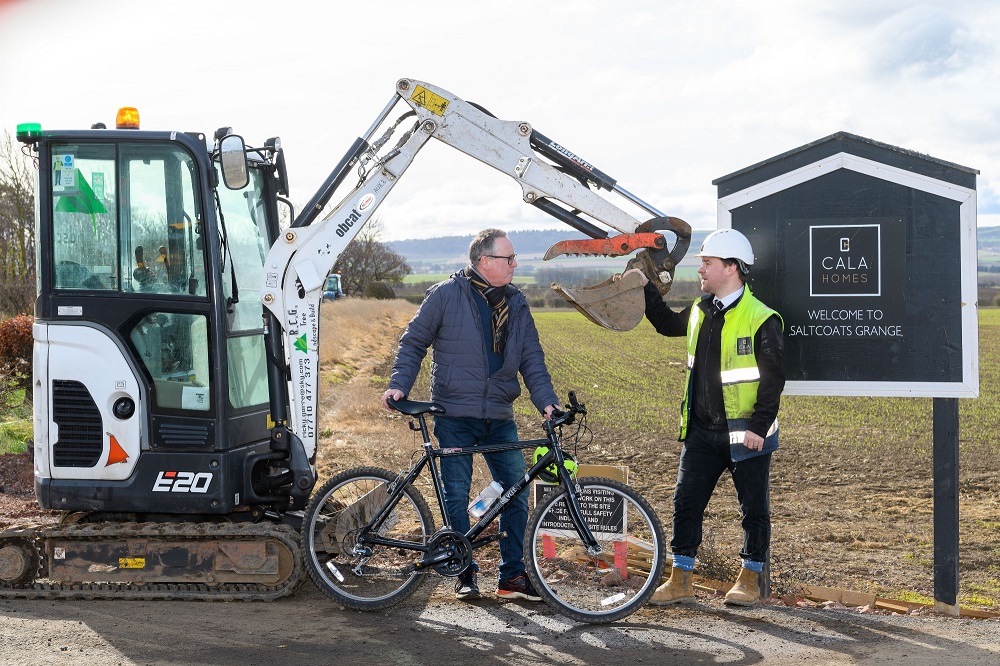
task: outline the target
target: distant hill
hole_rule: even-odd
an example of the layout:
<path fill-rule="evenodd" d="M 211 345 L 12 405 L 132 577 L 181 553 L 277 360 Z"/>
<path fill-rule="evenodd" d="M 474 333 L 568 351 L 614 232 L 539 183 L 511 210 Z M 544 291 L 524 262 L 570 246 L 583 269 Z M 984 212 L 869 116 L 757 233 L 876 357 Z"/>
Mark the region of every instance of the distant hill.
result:
<path fill-rule="evenodd" d="M 468 247 L 475 235 L 449 236 L 426 239 L 416 239 L 387 242 L 391 249 L 405 257 L 415 273 L 448 273 L 468 265 Z M 588 238 L 583 233 L 566 228 L 561 229 L 514 231 L 508 233 L 518 255 L 518 262 L 526 273 L 543 265 L 542 258 L 547 249 L 558 241 Z M 590 267 L 599 267 L 603 262 L 621 269 L 622 259 L 585 259 Z M 698 247 L 710 230 L 693 230 L 692 247 Z M 545 263 L 557 268 L 560 263 L 558 259 Z M 576 263 L 582 260 L 573 258 Z"/>
<path fill-rule="evenodd" d="M 994 226 L 990 227 L 979 227 L 977 235 L 977 249 L 981 252 L 985 250 L 1000 251 L 1000 226 Z"/>
<path fill-rule="evenodd" d="M 416 274 L 430 274 L 449 273 L 467 265 L 468 247 L 473 238 L 472 234 L 465 236 L 448 236 L 435 238 L 394 241 L 387 243 L 393 250 L 403 255 Z M 558 241 L 586 237 L 583 233 L 564 228 L 560 229 L 518 231 L 510 232 L 509 236 L 516 249 L 523 274 L 545 266 L 557 268 L 565 262 L 558 260 L 543 263 L 541 258 L 549 247 Z M 1000 226 L 979 228 L 977 244 L 980 264 L 1000 263 Z M 566 259 L 578 266 L 580 261 L 586 261 L 588 267 L 597 268 L 606 266 L 621 270 L 621 259 L 595 259 Z M 697 249 L 712 230 L 695 228 L 690 246 Z M 680 264 L 694 266 L 693 251 Z"/>

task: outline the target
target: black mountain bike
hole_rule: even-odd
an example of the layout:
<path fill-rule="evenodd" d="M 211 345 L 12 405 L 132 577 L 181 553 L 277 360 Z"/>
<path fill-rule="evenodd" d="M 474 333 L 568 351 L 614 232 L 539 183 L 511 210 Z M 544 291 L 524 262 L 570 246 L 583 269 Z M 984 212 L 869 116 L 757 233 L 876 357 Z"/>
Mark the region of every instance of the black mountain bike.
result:
<path fill-rule="evenodd" d="M 515 496 L 527 490 L 533 480 L 547 478 L 557 482 L 543 485 L 526 528 L 524 550 L 527 575 L 542 598 L 561 613 L 580 622 L 599 623 L 622 619 L 643 606 L 659 584 L 665 564 L 665 542 L 660 522 L 650 505 L 632 487 L 604 477 L 574 478 L 566 465 L 568 457 L 561 447 L 562 428 L 577 421 L 576 442 L 584 425 L 586 410 L 571 391 L 568 408 L 543 423 L 546 438 L 476 447 L 474 451 L 435 448 L 430 439 L 425 414 L 443 414 L 445 409 L 434 403 L 403 400 L 389 402 L 397 410 L 414 418 L 408 426 L 422 435 L 424 452 L 406 472 L 398 474 L 377 467 L 359 467 L 342 472 L 324 483 L 309 503 L 301 532 L 310 576 L 324 593 L 349 609 L 376 610 L 396 604 L 414 592 L 429 569 L 446 576 L 458 576 L 471 564 L 474 550 L 502 538 L 499 533 L 484 533 Z M 503 492 L 465 535 L 451 528 L 445 505 L 438 458 L 547 446 L 546 451 L 517 483 Z M 428 504 L 412 483 L 428 468 L 444 526 L 437 531 Z"/>

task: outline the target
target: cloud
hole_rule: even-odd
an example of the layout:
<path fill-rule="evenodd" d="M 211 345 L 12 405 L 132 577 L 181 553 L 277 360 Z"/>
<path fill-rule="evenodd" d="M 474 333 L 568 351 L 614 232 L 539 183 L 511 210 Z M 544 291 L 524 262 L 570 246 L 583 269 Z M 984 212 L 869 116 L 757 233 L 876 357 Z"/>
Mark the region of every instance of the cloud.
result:
<path fill-rule="evenodd" d="M 877 75 L 884 77 L 904 76 L 929 77 L 944 76 L 958 72 L 975 62 L 978 57 L 985 55 L 984 50 L 972 37 L 968 28 L 955 16 L 944 9 L 925 5 L 918 5 L 903 10 L 880 22 L 873 32 L 873 66 Z"/>
<path fill-rule="evenodd" d="M 993 211 L 993 181 L 1000 172 L 1000 90 L 1000 59 L 995 54 L 1000 28 L 1000 4 L 993 0 L 811 0 L 778 0 L 750 5 L 721 0 L 629 0 L 613 7 L 599 0 L 512 0 L 502 5 L 446 2 L 436 11 L 414 13 L 407 0 L 386 0 L 378 5 L 384 20 L 373 29 L 368 5 L 335 3 L 308 8 L 292 3 L 277 12 L 266 0 L 182 0 L 154 5 L 142 13 L 116 13 L 114 0 L 0 2 L 0 90 L 0 126 L 35 120 L 47 128 L 84 127 L 98 119 L 109 123 L 120 104 L 139 106 L 145 128 L 211 131 L 228 124 L 255 146 L 278 134 L 286 150 L 295 205 L 303 206 L 350 145 L 388 101 L 398 77 L 411 76 L 439 85 L 507 120 L 524 120 L 618 180 L 621 186 L 663 212 L 705 229 L 716 225 L 716 194 L 712 180 L 842 130 L 979 169 L 980 203 Z M 553 226 L 553 219 L 521 201 L 520 189 L 509 178 L 439 145 L 428 145 L 380 212 L 395 237 L 431 236 L 479 224 Z M 25 86 L 23 72 L 36 72 L 38 81 L 63 81 L 68 51 L 33 47 L 38 25 L 88 35 L 80 84 Z M 200 21 L 179 26 L 171 23 L 195 11 Z M 212 67 L 205 67 L 206 51 L 191 44 L 211 44 Z M 267 39 L 246 41 L 267 25 Z M 165 81 L 184 80 L 183 95 Z"/>

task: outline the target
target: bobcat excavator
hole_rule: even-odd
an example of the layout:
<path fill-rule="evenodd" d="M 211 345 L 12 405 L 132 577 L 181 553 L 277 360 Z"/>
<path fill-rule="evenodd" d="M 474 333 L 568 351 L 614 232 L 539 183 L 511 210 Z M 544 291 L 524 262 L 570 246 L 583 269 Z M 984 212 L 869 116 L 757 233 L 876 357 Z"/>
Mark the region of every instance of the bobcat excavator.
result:
<path fill-rule="evenodd" d="M 507 174 L 522 186 L 523 199 L 588 236 L 556 244 L 547 254 L 626 255 L 642 250 L 634 260 L 665 292 L 689 241 L 690 229 L 682 220 L 666 217 L 619 186 L 609 176 L 523 122 L 505 121 L 431 84 L 401 78 L 392 97 L 366 133 L 358 138 L 287 229 L 279 229 L 279 206 L 290 206 L 285 159 L 277 137 L 251 148 L 229 128 L 218 129 L 212 141 L 197 133 L 140 130 L 135 109 L 120 110 L 115 129 L 45 130 L 33 122 L 18 126 L 17 137 L 38 164 L 36 219 L 38 289 L 35 310 L 33 369 L 35 488 L 40 507 L 62 512 L 58 525 L 27 525 L 0 531 L 0 597 L 267 600 L 289 594 L 303 580 L 303 558 L 296 528 L 316 479 L 320 306 L 326 280 L 341 252 L 377 210 L 425 144 L 434 138 Z M 601 325 L 624 330 L 636 324 L 644 312 L 641 288 L 631 275 L 594 289 L 560 291 Z M 649 218 L 640 220 L 598 192 L 616 193 Z M 319 217 L 337 191 L 347 191 L 326 216 Z M 675 235 L 671 249 L 661 231 Z"/>

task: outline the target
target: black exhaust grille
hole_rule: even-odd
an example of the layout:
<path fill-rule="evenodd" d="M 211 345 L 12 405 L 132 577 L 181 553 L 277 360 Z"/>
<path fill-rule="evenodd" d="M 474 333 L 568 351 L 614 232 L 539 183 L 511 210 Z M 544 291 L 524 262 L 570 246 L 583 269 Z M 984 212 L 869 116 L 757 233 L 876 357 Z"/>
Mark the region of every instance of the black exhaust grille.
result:
<path fill-rule="evenodd" d="M 53 393 L 52 419 L 58 426 L 59 440 L 53 445 L 53 464 L 58 467 L 94 467 L 99 463 L 103 448 L 103 423 L 101 415 L 87 388 L 80 382 L 69 380 L 54 380 L 52 385 Z"/>

